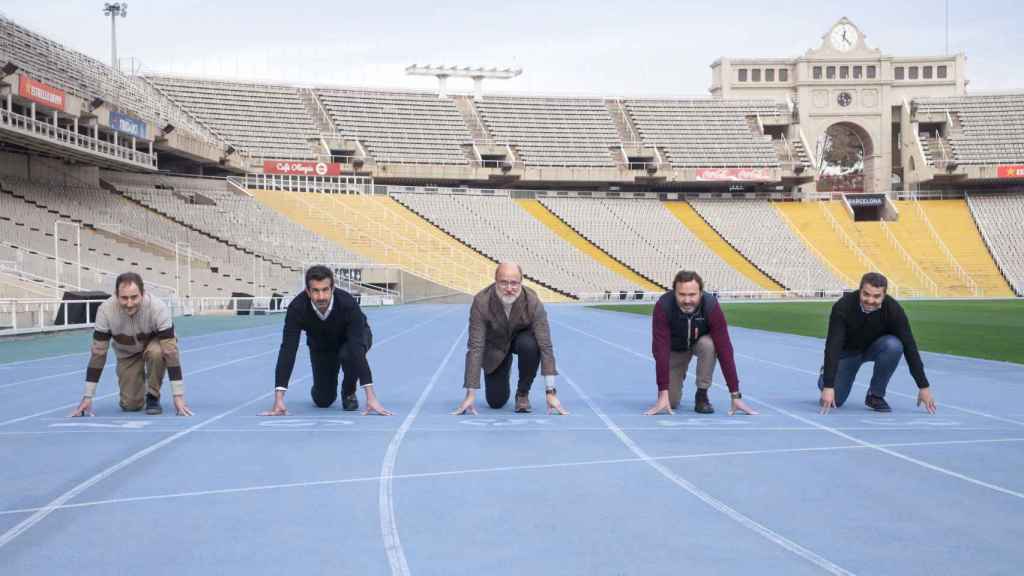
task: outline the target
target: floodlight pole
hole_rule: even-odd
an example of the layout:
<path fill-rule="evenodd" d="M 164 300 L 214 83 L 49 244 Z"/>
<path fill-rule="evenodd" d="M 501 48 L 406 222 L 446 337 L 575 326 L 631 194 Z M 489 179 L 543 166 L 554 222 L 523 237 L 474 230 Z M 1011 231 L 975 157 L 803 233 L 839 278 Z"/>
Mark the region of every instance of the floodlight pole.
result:
<path fill-rule="evenodd" d="M 124 2 L 104 3 L 104 15 L 110 16 L 111 22 L 111 67 L 116 70 L 119 69 L 117 57 L 116 30 L 116 18 L 119 16 L 123 18 L 126 17 L 127 3 Z"/>
<path fill-rule="evenodd" d="M 483 91 L 482 87 L 484 78 L 499 79 L 509 79 L 522 75 L 522 68 L 506 68 L 502 69 L 496 68 L 445 66 L 431 66 L 409 65 L 406 69 L 406 75 L 433 76 L 438 79 L 438 86 L 439 98 L 447 98 L 447 78 L 454 77 L 472 78 L 474 82 L 474 96 L 476 100 L 483 100 Z"/>

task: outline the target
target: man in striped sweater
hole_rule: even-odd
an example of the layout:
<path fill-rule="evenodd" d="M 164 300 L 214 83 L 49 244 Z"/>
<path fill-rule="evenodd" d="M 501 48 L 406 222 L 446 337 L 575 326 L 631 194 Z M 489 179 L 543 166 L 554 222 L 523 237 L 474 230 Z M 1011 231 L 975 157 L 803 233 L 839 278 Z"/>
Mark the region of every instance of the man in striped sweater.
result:
<path fill-rule="evenodd" d="M 83 399 L 70 416 L 92 416 L 93 398 L 105 364 L 109 346 L 112 341 L 117 360 L 116 368 L 120 393 L 120 406 L 123 411 L 139 411 L 145 408 L 146 413 L 153 415 L 163 413 L 160 401 L 161 384 L 166 370 L 170 380 L 176 414 L 182 416 L 191 416 L 192 412 L 187 406 L 178 346 L 170 311 L 163 302 L 145 293 L 143 280 L 137 273 L 129 272 L 118 276 L 115 282 L 115 295 L 101 304 L 97 311 Z"/>

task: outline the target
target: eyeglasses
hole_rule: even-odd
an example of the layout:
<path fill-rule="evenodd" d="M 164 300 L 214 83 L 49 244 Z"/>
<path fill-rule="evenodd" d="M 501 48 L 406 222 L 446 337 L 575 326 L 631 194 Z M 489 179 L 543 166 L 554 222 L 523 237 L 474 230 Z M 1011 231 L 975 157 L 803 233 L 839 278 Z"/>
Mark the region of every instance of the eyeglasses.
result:
<path fill-rule="evenodd" d="M 506 288 L 512 288 L 519 287 L 522 283 L 519 281 L 497 281 L 496 284 L 501 287 Z"/>

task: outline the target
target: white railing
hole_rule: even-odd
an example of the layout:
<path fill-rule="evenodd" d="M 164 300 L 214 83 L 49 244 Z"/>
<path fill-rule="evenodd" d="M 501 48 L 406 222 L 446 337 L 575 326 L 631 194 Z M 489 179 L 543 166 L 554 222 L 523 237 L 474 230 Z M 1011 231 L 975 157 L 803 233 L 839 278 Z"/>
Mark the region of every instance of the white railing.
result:
<path fill-rule="evenodd" d="M 154 246 L 169 252 L 176 252 L 188 243 L 184 242 L 170 242 L 144 233 L 119 223 L 102 222 L 91 224 L 96 228 L 116 236 L 120 236 L 129 241 L 133 241 L 141 244 Z M 217 265 L 212 258 L 189 247 L 189 260 L 201 263 L 205 263 L 207 267 Z"/>
<path fill-rule="evenodd" d="M 63 128 L 0 108 L 0 128 L 6 128 L 47 141 L 123 162 L 149 169 L 157 169 L 157 156 L 128 147 L 115 144 Z"/>
<path fill-rule="evenodd" d="M 922 284 L 925 289 L 929 291 L 934 295 L 939 296 L 939 289 L 937 283 L 932 279 L 926 273 L 897 239 L 886 222 L 881 219 L 880 224 L 885 234 L 886 238 L 895 249 L 902 259 L 911 269 L 915 277 Z"/>
<path fill-rule="evenodd" d="M 922 168 L 929 165 L 928 160 L 928 155 L 924 146 L 921 140 L 920 135 L 916 130 L 912 130 L 914 143 L 916 144 L 915 148 L 921 157 L 917 160 L 922 166 Z"/>
<path fill-rule="evenodd" d="M 975 296 L 981 296 L 982 292 L 971 276 L 965 271 L 941 237 L 938 233 L 924 209 L 915 196 L 911 201 L 916 210 L 917 215 L 925 224 L 933 240 L 939 247 L 949 265 L 958 277 L 971 292 Z"/>
<path fill-rule="evenodd" d="M 268 297 L 253 297 L 206 297 L 198 298 L 195 313 L 199 315 L 212 315 L 216 314 L 229 315 L 264 315 L 285 312 L 292 296 Z"/>
<path fill-rule="evenodd" d="M 35 274 L 22 269 L 19 263 L 6 262 L 0 262 L 0 282 L 4 282 L 12 286 L 19 288 L 24 291 L 31 292 L 41 297 L 50 298 L 59 285 L 55 283 L 53 279 Z M 63 288 L 73 288 L 72 286 L 64 285 Z"/>
<path fill-rule="evenodd" d="M 0 303 L 0 336 L 73 329 L 92 326 L 95 320 L 94 315 L 95 309 L 104 301 L 100 300 L 19 299 L 2 299 Z M 71 307 L 80 308 L 73 315 Z"/>
<path fill-rule="evenodd" d="M 59 277 L 53 278 L 32 274 L 22 271 L 6 270 L 6 274 L 16 274 L 53 289 L 58 288 L 62 290 L 81 290 L 87 288 L 65 281 L 61 281 Z M 88 272 L 95 282 L 89 283 L 94 286 L 102 283 L 107 290 L 106 286 L 112 287 L 117 274 L 94 266 L 82 264 L 81 269 Z M 145 285 L 148 292 L 166 301 L 177 299 L 175 288 L 146 279 Z M 19 252 L 28 257 L 57 260 L 57 256 L 34 250 L 30 250 L 20 245 L 0 239 L 0 245 Z M 77 265 L 78 263 L 60 257 L 61 267 Z"/>
<path fill-rule="evenodd" d="M 311 99 L 315 105 L 315 109 L 319 117 L 320 121 L 319 123 L 330 129 L 328 136 L 332 138 L 337 138 L 337 131 L 332 118 L 324 108 L 316 94 L 312 88 L 306 88 L 305 91 L 307 98 Z M 321 131 L 321 139 L 323 139 L 325 135 Z"/>
<path fill-rule="evenodd" d="M 837 220 L 828 208 L 825 202 L 819 202 L 819 205 L 822 209 L 827 221 L 845 244 L 854 254 L 860 264 L 867 270 L 880 270 L 880 268 L 868 257 L 854 240 L 850 236 L 845 229 Z M 898 292 L 897 287 L 890 281 L 891 288 L 894 293 Z"/>
<path fill-rule="evenodd" d="M 798 226 L 795 225 L 783 210 L 776 210 L 776 212 L 791 230 L 797 234 L 805 246 L 809 247 L 814 254 L 831 269 L 832 273 L 846 286 L 850 288 L 857 285 L 852 279 L 836 266 L 822 253 L 818 249 L 803 233 Z"/>
<path fill-rule="evenodd" d="M 0 337 L 7 336 L 88 328 L 94 326 L 96 309 L 107 299 L 78 300 L 80 299 L 65 300 L 50 298 L 27 298 L 11 299 L 0 299 Z M 161 298 L 174 316 L 191 313 L 190 303 L 173 298 Z"/>
<path fill-rule="evenodd" d="M 266 297 L 205 297 L 197 299 L 198 305 L 195 309 L 196 315 L 225 315 L 254 316 L 284 313 L 295 294 Z M 396 299 L 393 295 L 379 294 L 357 294 L 361 307 L 395 305 Z"/>
<path fill-rule="evenodd" d="M 1004 280 L 1017 292 L 1016 286 L 1011 280 L 1013 276 L 1010 271 L 1010 268 L 1001 256 L 1001 252 L 994 249 L 994 244 L 990 238 L 985 226 L 980 225 L 979 217 L 975 206 L 969 193 L 964 194 L 975 227 L 980 233 L 987 251 L 993 258 Z"/>
<path fill-rule="evenodd" d="M 354 194 L 372 194 L 372 179 L 360 176 L 341 176 L 337 177 L 248 173 L 242 177 L 231 177 L 227 179 L 230 184 L 244 191 L 251 196 L 252 189 L 310 193 Z"/>
<path fill-rule="evenodd" d="M 634 143 L 642 141 L 640 139 L 634 130 L 623 104 L 622 100 L 615 100 L 615 107 L 620 119 L 620 121 L 627 131 L 627 136 L 629 137 L 629 141 Z"/>
<path fill-rule="evenodd" d="M 770 301 L 804 299 L 834 299 L 843 295 L 844 291 L 824 288 L 817 290 L 754 291 L 717 290 L 709 289 L 708 292 L 714 294 L 722 301 L 753 301 L 766 300 Z M 607 291 L 603 292 L 583 293 L 577 294 L 578 301 L 585 303 L 629 304 L 654 302 L 664 295 L 665 291 L 657 292 L 633 291 Z"/>

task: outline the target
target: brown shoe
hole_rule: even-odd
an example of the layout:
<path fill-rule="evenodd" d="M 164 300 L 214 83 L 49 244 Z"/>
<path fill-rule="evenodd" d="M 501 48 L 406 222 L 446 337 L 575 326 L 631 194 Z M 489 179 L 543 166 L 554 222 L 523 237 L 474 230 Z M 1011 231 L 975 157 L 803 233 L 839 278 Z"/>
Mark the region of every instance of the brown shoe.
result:
<path fill-rule="evenodd" d="M 521 395 L 517 393 L 515 400 L 515 407 L 514 411 L 517 413 L 529 413 L 533 411 L 530 404 L 528 395 Z"/>

